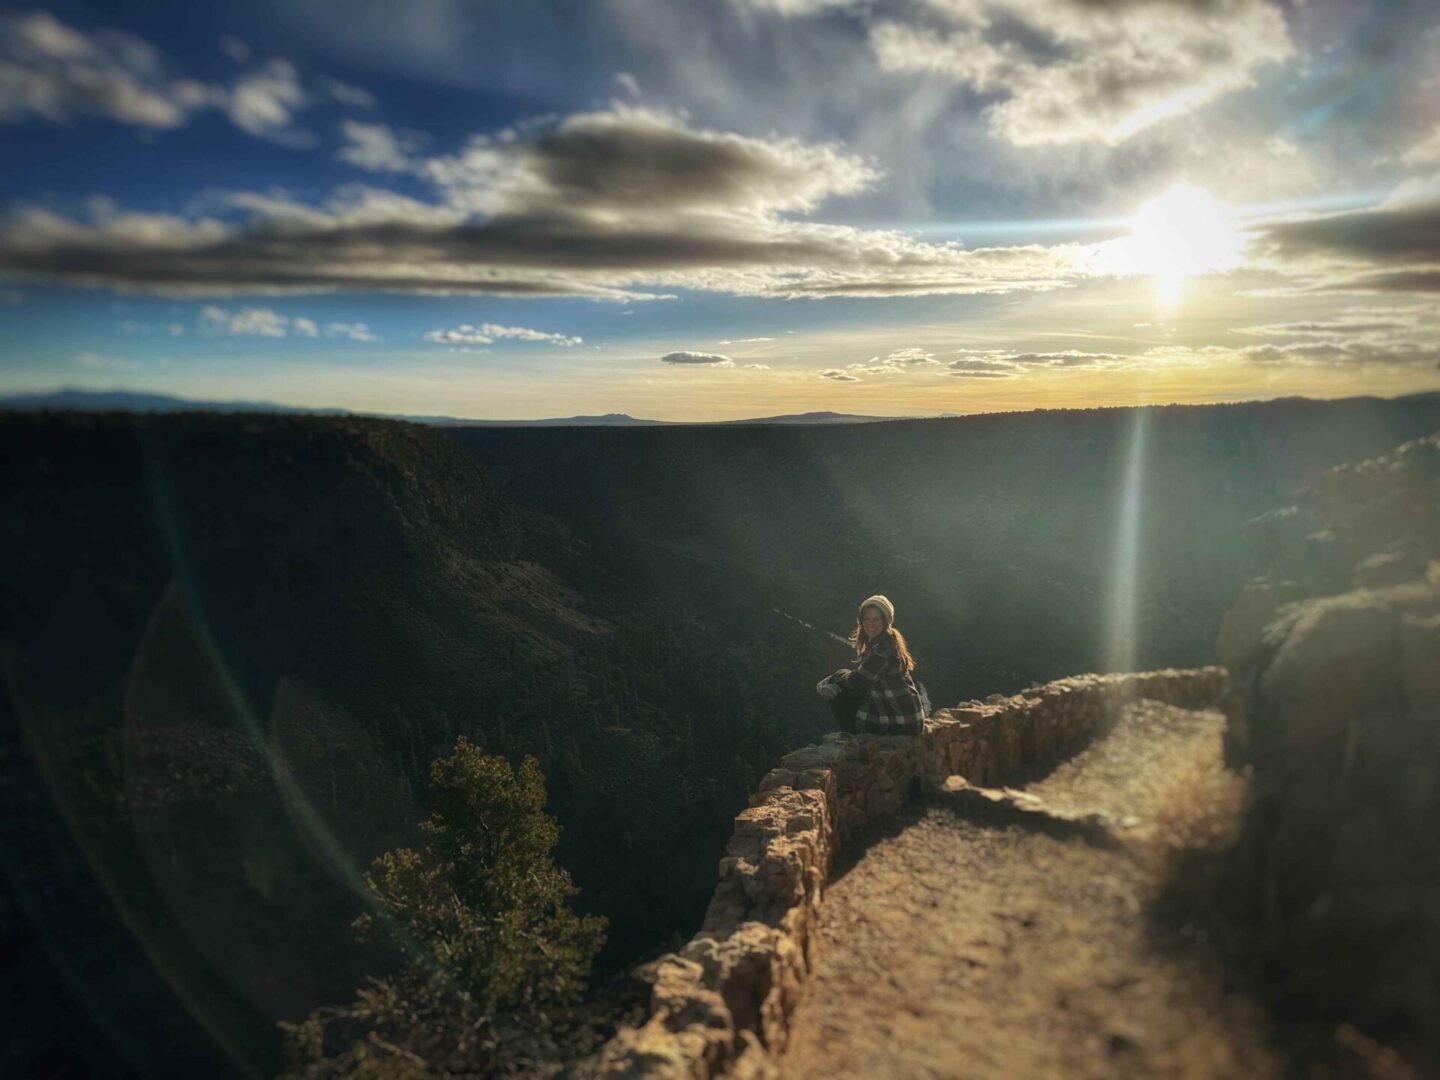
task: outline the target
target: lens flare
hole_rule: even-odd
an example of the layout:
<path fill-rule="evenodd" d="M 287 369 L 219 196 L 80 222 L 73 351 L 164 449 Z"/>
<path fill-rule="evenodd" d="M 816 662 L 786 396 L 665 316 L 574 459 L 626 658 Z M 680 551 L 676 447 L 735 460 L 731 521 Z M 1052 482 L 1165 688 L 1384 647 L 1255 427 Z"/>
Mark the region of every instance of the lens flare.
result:
<path fill-rule="evenodd" d="M 1139 652 L 1139 632 L 1142 570 L 1141 529 L 1143 518 L 1143 493 L 1150 413 L 1149 408 L 1135 408 L 1130 414 L 1123 474 L 1109 582 L 1105 644 L 1107 672 L 1136 671 Z"/>

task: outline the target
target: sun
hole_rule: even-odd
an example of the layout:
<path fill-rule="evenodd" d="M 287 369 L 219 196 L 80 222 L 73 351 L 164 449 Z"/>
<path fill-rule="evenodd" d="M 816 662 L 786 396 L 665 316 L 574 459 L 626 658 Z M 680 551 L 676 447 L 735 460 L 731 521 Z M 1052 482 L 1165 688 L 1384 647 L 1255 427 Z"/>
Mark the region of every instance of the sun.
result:
<path fill-rule="evenodd" d="M 1232 269 L 1240 263 L 1244 241 L 1227 208 L 1205 189 L 1189 184 L 1178 184 L 1143 204 L 1130 221 L 1132 234 L 1120 242 L 1130 273 L 1153 275 L 1162 307 L 1171 308 L 1178 302 L 1182 284 L 1187 277 Z"/>

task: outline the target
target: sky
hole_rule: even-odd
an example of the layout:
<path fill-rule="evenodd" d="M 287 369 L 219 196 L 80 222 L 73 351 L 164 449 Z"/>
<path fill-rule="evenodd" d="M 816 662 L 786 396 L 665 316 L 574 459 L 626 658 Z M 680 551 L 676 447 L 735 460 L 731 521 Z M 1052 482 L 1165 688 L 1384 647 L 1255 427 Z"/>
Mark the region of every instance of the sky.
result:
<path fill-rule="evenodd" d="M 1412 392 L 1440 388 L 1440 4 L 1317 0 L 592 0 L 584 3 L 351 0 L 200 4 L 152 2 L 0 7 L 0 394 L 75 386 L 395 413 L 517 419 L 617 412 L 670 421 L 722 420 L 821 410 L 886 416 Z"/>

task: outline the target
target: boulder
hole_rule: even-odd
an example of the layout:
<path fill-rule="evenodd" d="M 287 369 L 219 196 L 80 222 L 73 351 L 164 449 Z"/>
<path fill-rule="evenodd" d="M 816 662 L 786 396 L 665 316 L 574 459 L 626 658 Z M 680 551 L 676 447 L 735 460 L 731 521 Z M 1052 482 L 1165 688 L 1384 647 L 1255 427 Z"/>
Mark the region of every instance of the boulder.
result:
<path fill-rule="evenodd" d="M 1287 751 L 1312 749 L 1342 736 L 1351 722 L 1372 713 L 1390 714 L 1403 708 L 1402 680 L 1398 641 L 1399 614 L 1386 602 L 1382 590 L 1358 590 L 1305 603 L 1259 681 L 1259 693 L 1265 703 L 1264 713 L 1275 727 L 1279 743 Z"/>

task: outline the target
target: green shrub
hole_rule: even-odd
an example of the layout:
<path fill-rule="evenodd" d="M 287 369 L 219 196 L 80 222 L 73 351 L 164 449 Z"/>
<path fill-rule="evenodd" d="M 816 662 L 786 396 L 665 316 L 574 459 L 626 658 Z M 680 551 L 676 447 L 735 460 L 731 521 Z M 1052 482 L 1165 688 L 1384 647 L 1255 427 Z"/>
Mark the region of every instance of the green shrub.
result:
<path fill-rule="evenodd" d="M 579 891 L 551 858 L 560 830 L 545 811 L 546 791 L 537 760 L 527 756 L 516 771 L 503 756 L 488 755 L 462 735 L 453 754 L 431 763 L 432 813 L 419 827 L 426 838 L 423 850 L 400 848 L 377 857 L 363 880 L 375 898 L 377 911 L 363 914 L 352 925 L 363 940 L 384 929 L 407 951 L 404 969 L 395 979 L 375 980 L 348 1006 L 318 1010 L 300 1024 L 283 1023 L 288 1058 L 297 1075 L 311 1077 L 341 1075 L 394 1076 L 424 1075 L 427 1068 L 494 1067 L 502 1014 L 574 1002 L 582 995 L 593 958 L 604 943 L 604 917 L 574 915 L 566 902 Z M 345 1046 L 338 1058 L 326 1058 L 328 1045 Z"/>

